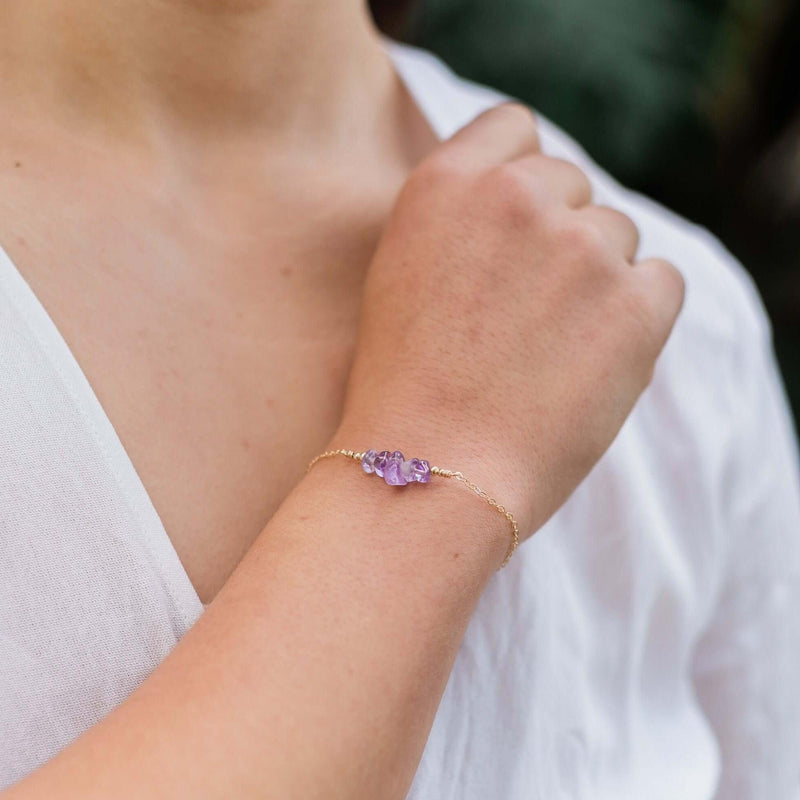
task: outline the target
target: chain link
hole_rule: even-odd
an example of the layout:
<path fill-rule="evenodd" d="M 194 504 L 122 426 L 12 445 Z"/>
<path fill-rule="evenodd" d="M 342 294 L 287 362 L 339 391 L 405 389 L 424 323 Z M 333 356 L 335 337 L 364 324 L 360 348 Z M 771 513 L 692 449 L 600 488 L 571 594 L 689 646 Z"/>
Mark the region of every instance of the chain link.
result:
<path fill-rule="evenodd" d="M 434 466 L 430 466 L 431 475 L 437 475 L 444 478 L 454 479 L 463 484 L 471 491 L 499 513 L 505 517 L 512 527 L 512 541 L 500 568 L 501 570 L 509 562 L 519 544 L 519 527 L 512 513 L 485 491 L 467 478 L 459 471 L 448 470 Z M 351 459 L 360 461 L 365 453 L 347 449 L 337 449 L 323 452 L 310 461 L 306 469 L 306 473 L 319 461 L 323 459 L 341 455 Z"/>

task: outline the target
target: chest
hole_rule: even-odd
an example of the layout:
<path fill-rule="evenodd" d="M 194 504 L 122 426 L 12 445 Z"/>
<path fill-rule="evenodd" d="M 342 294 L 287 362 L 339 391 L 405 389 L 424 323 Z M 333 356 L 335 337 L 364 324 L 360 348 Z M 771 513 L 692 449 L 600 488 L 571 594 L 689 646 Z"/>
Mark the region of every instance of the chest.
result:
<path fill-rule="evenodd" d="M 388 203 L 368 215 L 322 214 L 319 206 L 280 207 L 267 197 L 257 211 L 243 208 L 205 218 L 147 201 L 132 201 L 104 188 L 69 205 L 65 195 L 52 186 L 47 193 L 16 189 L 13 203 L 3 202 L 2 243 L 65 339 L 131 459 L 193 585 L 204 602 L 209 602 L 338 424 L 357 330 L 361 285 Z"/>

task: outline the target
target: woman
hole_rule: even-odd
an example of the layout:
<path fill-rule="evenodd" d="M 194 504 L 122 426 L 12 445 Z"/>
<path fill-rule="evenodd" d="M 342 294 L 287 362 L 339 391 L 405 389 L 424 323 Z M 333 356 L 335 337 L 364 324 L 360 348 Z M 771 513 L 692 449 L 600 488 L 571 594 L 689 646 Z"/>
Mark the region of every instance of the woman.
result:
<path fill-rule="evenodd" d="M 572 162 L 583 156 L 546 123 L 500 97 L 458 81 L 430 57 L 382 41 L 358 0 L 7 0 L 0 12 L 2 587 L 0 588 L 0 781 L 4 800 L 128 797 L 192 798 L 709 797 L 720 772 L 711 723 L 723 753 L 723 781 L 739 781 L 742 768 L 726 757 L 745 745 L 760 745 L 745 715 L 732 715 L 713 693 L 741 693 L 740 706 L 777 704 L 770 680 L 795 657 L 790 629 L 782 625 L 796 593 L 797 543 L 787 534 L 800 518 L 793 443 L 759 304 L 745 278 L 704 238 L 612 184 L 584 161 L 592 183 Z M 338 454 L 305 466 L 322 451 L 398 450 L 461 473 L 508 509 L 508 517 L 456 479 L 398 489 Z M 765 734 L 771 746 L 751 759 L 776 788 L 787 787 L 797 706 L 786 703 Z M 773 552 L 737 570 L 746 532 L 756 527 Z M 716 657 L 746 632 L 759 657 L 733 658 L 733 669 Z M 619 438 L 566 506 L 542 528 L 610 445 L 639 395 L 653 380 Z M 683 314 L 657 369 L 652 371 L 690 285 Z M 734 611 L 725 593 L 746 585 Z M 537 539 L 513 551 L 515 533 Z"/>

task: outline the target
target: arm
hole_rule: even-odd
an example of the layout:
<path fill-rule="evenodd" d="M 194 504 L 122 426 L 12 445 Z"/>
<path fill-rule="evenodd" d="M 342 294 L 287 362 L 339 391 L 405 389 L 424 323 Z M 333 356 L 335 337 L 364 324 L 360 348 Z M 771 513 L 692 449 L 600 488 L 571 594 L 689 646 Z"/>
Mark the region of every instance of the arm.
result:
<path fill-rule="evenodd" d="M 398 489 L 360 474 L 358 465 L 338 459 L 320 461 L 287 498 L 200 621 L 126 702 L 41 769 L 2 796 L 4 800 L 271 798 L 394 799 L 406 795 L 468 619 L 482 589 L 510 545 L 507 519 L 450 481 Z M 488 112 L 442 146 L 407 182 L 373 260 L 365 287 L 361 326 L 341 424 L 329 448 L 394 447 L 462 472 L 515 512 L 523 534 L 531 534 L 556 510 L 610 444 L 648 380 L 682 303 L 682 280 L 672 266 L 655 260 L 633 265 L 636 229 L 622 214 L 589 205 L 590 184 L 577 168 L 538 154 L 534 120 L 526 110 L 501 108 Z"/>
<path fill-rule="evenodd" d="M 509 537 L 506 521 L 475 497 L 443 482 L 396 491 L 344 459 L 320 462 L 292 492 L 208 610 L 159 668 L 123 705 L 46 766 L 9 793 L 7 800 L 116 798 L 401 797 L 416 766 L 467 621 L 483 585 L 503 558 Z"/>
<path fill-rule="evenodd" d="M 736 369 L 739 411 L 727 460 L 720 515 L 726 522 L 726 569 L 714 617 L 696 652 L 694 678 L 700 700 L 714 729 L 722 755 L 722 773 L 717 796 L 721 800 L 788 800 L 800 797 L 800 527 L 800 483 L 796 439 L 772 349 L 767 319 L 761 311 L 747 328 Z"/>

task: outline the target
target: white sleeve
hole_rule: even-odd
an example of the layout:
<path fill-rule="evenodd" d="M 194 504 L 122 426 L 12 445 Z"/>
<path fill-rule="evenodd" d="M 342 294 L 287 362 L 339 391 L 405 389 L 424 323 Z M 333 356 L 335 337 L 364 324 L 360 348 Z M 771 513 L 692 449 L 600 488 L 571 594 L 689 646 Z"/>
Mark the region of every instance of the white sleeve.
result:
<path fill-rule="evenodd" d="M 721 492 L 718 513 L 724 527 L 726 555 L 725 568 L 713 617 L 695 652 L 694 677 L 696 692 L 718 741 L 723 766 L 716 800 L 797 800 L 800 796 L 800 483 L 796 436 L 772 348 L 770 327 L 759 303 L 743 330 L 734 385 L 739 387 L 738 421 L 721 478 Z"/>

